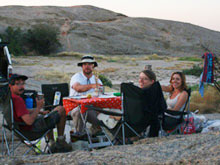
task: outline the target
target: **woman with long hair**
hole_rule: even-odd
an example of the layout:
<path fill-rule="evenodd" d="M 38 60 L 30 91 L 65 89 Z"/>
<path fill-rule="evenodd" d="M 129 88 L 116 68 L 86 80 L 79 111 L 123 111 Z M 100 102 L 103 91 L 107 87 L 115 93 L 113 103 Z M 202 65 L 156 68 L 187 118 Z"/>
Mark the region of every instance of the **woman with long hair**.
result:
<path fill-rule="evenodd" d="M 184 108 L 187 101 L 188 95 L 188 93 L 186 91 L 187 88 L 185 75 L 181 72 L 173 72 L 170 79 L 170 85 L 168 86 L 162 86 L 162 90 L 166 92 L 169 92 L 170 94 L 166 101 L 169 110 L 179 111 L 183 111 Z"/>

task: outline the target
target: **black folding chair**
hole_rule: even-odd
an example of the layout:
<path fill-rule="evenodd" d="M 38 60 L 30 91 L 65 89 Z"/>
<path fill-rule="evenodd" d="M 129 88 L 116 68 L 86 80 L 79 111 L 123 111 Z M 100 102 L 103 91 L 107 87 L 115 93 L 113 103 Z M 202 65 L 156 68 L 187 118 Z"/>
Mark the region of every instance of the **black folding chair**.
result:
<path fill-rule="evenodd" d="M 167 136 L 173 134 L 184 134 L 184 131 L 187 126 L 189 123 L 190 106 L 191 88 L 190 88 L 186 90 L 188 94 L 188 97 L 184 108 L 183 111 L 177 111 L 169 110 L 165 110 L 163 116 L 161 116 L 160 124 L 161 126 L 160 132 L 160 136 Z M 186 120 L 185 118 L 186 115 Z"/>
<path fill-rule="evenodd" d="M 45 109 L 47 110 L 51 110 L 57 106 L 59 105 L 63 105 L 63 104 L 62 100 L 64 96 L 65 97 L 69 96 L 69 88 L 67 83 L 60 83 L 58 84 L 43 84 L 41 85 L 42 93 L 44 94 L 45 104 Z M 60 92 L 61 95 L 60 96 L 59 101 L 55 106 L 54 103 L 55 94 L 56 92 Z"/>
<path fill-rule="evenodd" d="M 141 133 L 144 132 L 147 127 L 151 124 L 149 119 L 153 119 L 157 120 L 159 113 L 163 113 L 164 105 L 165 105 L 165 101 L 163 97 L 161 88 L 159 82 L 155 82 L 153 86 L 147 89 L 142 89 L 130 83 L 122 83 L 121 85 L 122 101 L 122 108 L 121 112 L 122 113 L 109 110 L 110 111 L 103 110 L 99 108 L 91 106 L 87 106 L 91 110 L 95 110 L 101 113 L 102 113 L 114 116 L 119 116 L 122 118 L 121 119 L 118 123 L 115 128 L 111 129 L 107 127 L 102 122 L 101 126 L 105 126 L 112 133 L 113 137 L 113 140 L 112 140 L 115 145 L 116 141 L 120 142 L 118 143 L 126 144 L 126 140 L 127 138 L 136 136 L 140 138 L 142 137 Z M 151 100 L 149 98 L 152 96 Z M 159 126 L 159 122 L 158 120 L 158 124 Z M 159 127 L 158 130 L 159 132 Z"/>

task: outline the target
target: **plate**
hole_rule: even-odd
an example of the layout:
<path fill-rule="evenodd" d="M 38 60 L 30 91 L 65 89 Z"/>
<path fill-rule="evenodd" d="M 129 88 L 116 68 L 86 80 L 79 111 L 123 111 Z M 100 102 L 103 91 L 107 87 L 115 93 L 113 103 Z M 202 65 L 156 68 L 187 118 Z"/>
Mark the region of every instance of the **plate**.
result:
<path fill-rule="evenodd" d="M 72 96 L 69 98 L 78 99 L 84 99 L 88 97 L 86 96 L 82 95 L 78 95 L 76 96 Z"/>
<path fill-rule="evenodd" d="M 99 98 L 112 98 L 117 96 L 111 95 L 99 95 Z"/>

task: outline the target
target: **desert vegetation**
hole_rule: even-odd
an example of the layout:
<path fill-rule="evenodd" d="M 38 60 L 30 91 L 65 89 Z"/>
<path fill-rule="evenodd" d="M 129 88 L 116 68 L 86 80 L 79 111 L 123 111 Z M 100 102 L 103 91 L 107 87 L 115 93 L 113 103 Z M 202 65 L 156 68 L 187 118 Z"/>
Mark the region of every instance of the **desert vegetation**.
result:
<path fill-rule="evenodd" d="M 197 109 L 200 111 L 198 112 L 203 114 L 212 113 L 220 113 L 220 94 L 215 87 L 210 85 L 206 85 L 204 93 L 204 97 L 201 97 L 201 96 L 197 89 L 193 91 L 192 94 L 190 105 L 191 108 L 189 108 L 195 110 Z"/>
<path fill-rule="evenodd" d="M 14 28 L 9 26 L 5 31 L 4 33 L 0 34 L 0 38 L 1 38 L 3 42 L 6 42 L 11 43 L 8 46 L 10 50 L 11 54 L 12 54 L 16 56 L 23 55 L 46 55 L 50 54 L 55 51 L 61 46 L 59 41 L 58 38 L 58 29 L 49 25 L 43 24 L 38 24 L 33 26 L 29 29 L 25 31 L 26 30 L 22 30 L 19 28 Z"/>

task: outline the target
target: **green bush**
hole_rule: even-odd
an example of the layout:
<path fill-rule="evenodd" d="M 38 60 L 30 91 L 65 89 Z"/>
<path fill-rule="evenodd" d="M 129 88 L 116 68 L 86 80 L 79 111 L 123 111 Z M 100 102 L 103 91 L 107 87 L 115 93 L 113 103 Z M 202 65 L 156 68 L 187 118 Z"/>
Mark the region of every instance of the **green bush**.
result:
<path fill-rule="evenodd" d="M 203 70 L 203 68 L 202 68 L 198 65 L 193 65 L 193 68 L 189 69 L 184 69 L 183 72 L 185 75 L 191 75 L 198 76 L 198 78 L 201 74 Z"/>
<path fill-rule="evenodd" d="M 104 86 L 107 86 L 111 88 L 112 87 L 112 83 L 111 80 L 110 80 L 106 77 L 105 76 L 100 74 L 99 77 L 99 78 L 102 82 Z"/>
<path fill-rule="evenodd" d="M 35 52 L 39 54 L 46 55 L 51 53 L 55 51 L 61 45 L 58 39 L 58 31 L 56 28 L 49 25 L 41 24 L 40 24 L 33 26 L 32 29 L 29 29 L 26 34 L 26 39 L 29 49 L 31 49 L 35 51 Z"/>
<path fill-rule="evenodd" d="M 7 42 L 9 43 L 8 47 L 10 51 L 10 53 L 16 56 L 19 55 L 23 55 L 24 53 L 24 32 L 19 28 L 15 28 L 15 29 L 9 26 L 5 31 L 5 33 L 1 34 L 0 33 L 0 38 L 1 38 L 3 42 Z"/>
<path fill-rule="evenodd" d="M 178 60 L 181 61 L 199 61 L 197 62 L 204 60 L 202 58 L 196 57 L 179 57 Z"/>

